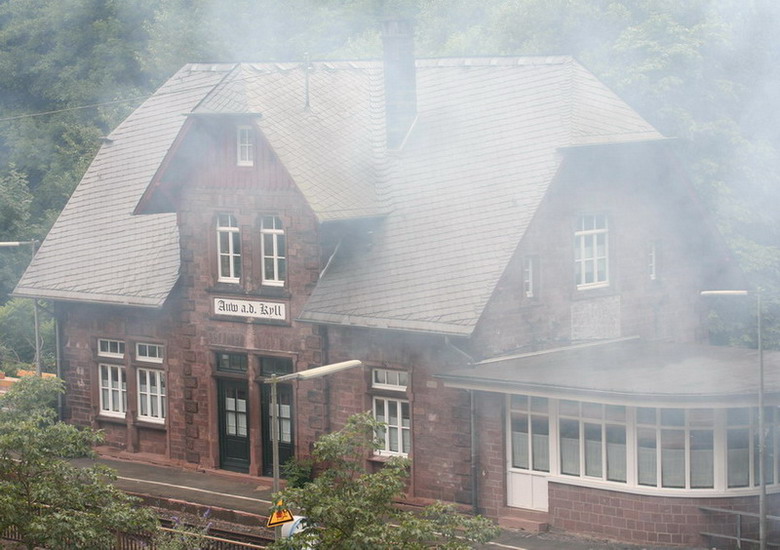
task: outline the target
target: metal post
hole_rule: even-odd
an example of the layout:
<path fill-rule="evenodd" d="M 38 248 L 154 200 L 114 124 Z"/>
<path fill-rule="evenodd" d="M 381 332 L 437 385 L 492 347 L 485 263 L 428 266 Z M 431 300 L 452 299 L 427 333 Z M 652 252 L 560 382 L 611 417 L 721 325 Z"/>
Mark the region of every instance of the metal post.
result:
<path fill-rule="evenodd" d="M 34 326 L 35 348 L 35 355 L 36 375 L 40 377 L 42 373 L 40 335 L 38 315 L 38 302 L 37 298 L 33 298 L 34 312 Z M 31 263 L 34 259 L 36 252 L 36 240 L 30 241 L 31 247 Z"/>
<path fill-rule="evenodd" d="M 362 366 L 361 361 L 355 360 L 351 360 L 338 363 L 330 364 L 284 375 L 278 377 L 275 373 L 271 376 L 270 380 L 264 379 L 262 383 L 271 383 L 271 436 L 272 444 L 273 492 L 278 494 L 280 481 L 279 462 L 279 437 L 278 414 L 277 384 L 280 382 L 289 382 L 295 380 L 307 380 L 332 374 L 340 371 Z M 275 527 L 275 538 L 278 540 L 281 536 L 281 526 Z"/>
<path fill-rule="evenodd" d="M 277 385 L 277 375 L 273 373 L 271 381 L 271 429 L 272 451 L 272 470 L 273 482 L 272 489 L 274 494 L 279 493 L 279 480 L 280 476 L 279 459 L 279 444 L 278 421 L 278 408 Z M 281 527 L 277 525 L 274 529 L 275 535 L 275 540 L 279 540 L 281 533 Z"/>
<path fill-rule="evenodd" d="M 759 442 L 759 489 L 759 534 L 760 550 L 766 550 L 767 546 L 767 534 L 766 525 L 767 521 L 766 502 L 766 467 L 765 463 L 766 447 L 765 419 L 764 402 L 764 367 L 762 333 L 762 315 L 761 296 L 759 291 L 756 291 L 757 340 L 757 345 L 759 365 L 758 420 Z"/>
<path fill-rule="evenodd" d="M 760 550 L 767 550 L 767 540 L 766 481 L 765 465 L 766 445 L 764 398 L 764 366 L 762 332 L 762 307 L 760 289 L 754 291 L 756 298 L 756 318 L 757 336 L 758 368 L 758 455 L 759 512 L 759 540 Z M 699 292 L 703 296 L 745 296 L 751 293 L 746 290 L 710 290 Z"/>
<path fill-rule="evenodd" d="M 42 371 L 41 360 L 41 347 L 38 314 L 38 302 L 36 298 L 33 298 L 34 312 L 35 363 L 37 376 L 41 376 Z M 29 241 L 8 241 L 0 242 L 0 247 L 18 247 L 29 244 L 31 247 L 31 262 L 35 258 L 38 241 L 33 239 Z"/>

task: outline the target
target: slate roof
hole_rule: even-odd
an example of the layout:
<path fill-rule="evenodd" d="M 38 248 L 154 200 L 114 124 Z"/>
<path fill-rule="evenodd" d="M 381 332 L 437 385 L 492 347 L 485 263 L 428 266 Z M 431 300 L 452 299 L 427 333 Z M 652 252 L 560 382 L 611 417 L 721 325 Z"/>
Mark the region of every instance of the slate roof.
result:
<path fill-rule="evenodd" d="M 178 235 L 173 214 L 131 215 L 180 131 L 187 114 L 197 116 L 256 114 L 256 123 L 322 222 L 369 217 L 382 217 L 365 245 L 338 253 L 319 282 L 299 320 L 464 335 L 471 333 L 497 282 L 561 163 L 561 147 L 662 139 L 661 135 L 571 57 L 418 60 L 418 119 L 402 151 L 387 151 L 384 145 L 384 95 L 381 62 L 316 62 L 306 68 L 301 64 L 187 65 L 112 133 L 113 143 L 103 146 L 16 289 L 14 295 L 161 307 L 179 275 Z"/>
<path fill-rule="evenodd" d="M 192 109 L 223 77 L 228 66 L 207 71 L 193 71 L 186 67 L 177 73 L 112 132 L 90 166 L 14 291 L 14 295 L 54 299 L 158 307 L 165 301 L 179 275 L 179 241 L 175 214 L 141 216 L 132 214 L 141 195 L 149 184 L 185 121 L 183 114 Z"/>
<path fill-rule="evenodd" d="M 664 406 L 697 403 L 701 406 L 755 406 L 759 387 L 757 350 L 753 349 L 651 341 L 634 338 L 564 348 L 529 354 L 485 360 L 473 366 L 437 375 L 447 386 L 468 389 L 476 389 L 580 400 L 587 399 L 603 402 L 647 406 Z M 765 371 L 765 390 L 769 403 L 777 404 L 780 400 L 780 351 L 764 351 Z"/>
<path fill-rule="evenodd" d="M 580 145 L 662 139 L 661 135 L 573 59 L 565 57 L 417 61 L 418 119 L 406 147 L 393 157 L 390 194 L 393 210 L 371 237 L 371 244 L 345 258 L 336 257 L 316 288 L 299 319 L 308 321 L 469 336 L 561 163 L 560 148 Z"/>

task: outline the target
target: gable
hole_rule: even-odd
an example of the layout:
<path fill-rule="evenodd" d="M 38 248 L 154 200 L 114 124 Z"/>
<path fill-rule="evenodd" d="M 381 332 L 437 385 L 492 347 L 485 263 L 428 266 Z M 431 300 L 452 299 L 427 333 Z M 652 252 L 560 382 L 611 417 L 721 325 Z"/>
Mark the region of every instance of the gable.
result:
<path fill-rule="evenodd" d="M 185 121 L 182 114 L 193 108 L 214 85 L 220 81 L 230 66 L 214 66 L 205 71 L 188 65 L 178 72 L 113 131 L 94 159 L 14 291 L 14 295 L 52 299 L 158 307 L 164 303 L 178 278 L 179 260 L 178 231 L 174 214 L 135 216 L 133 212 L 141 196 L 165 157 Z"/>
<path fill-rule="evenodd" d="M 380 228 L 371 233 L 370 245 L 332 264 L 316 288 L 300 319 L 307 321 L 467 336 L 473 331 L 499 279 L 560 167 L 561 148 L 580 143 L 585 135 L 596 141 L 612 142 L 661 139 L 661 135 L 594 79 L 579 83 L 583 69 L 569 57 L 418 61 L 418 118 L 404 148 L 391 160 L 391 183 L 386 189 L 392 209 Z M 602 105 L 611 106 L 600 115 Z"/>

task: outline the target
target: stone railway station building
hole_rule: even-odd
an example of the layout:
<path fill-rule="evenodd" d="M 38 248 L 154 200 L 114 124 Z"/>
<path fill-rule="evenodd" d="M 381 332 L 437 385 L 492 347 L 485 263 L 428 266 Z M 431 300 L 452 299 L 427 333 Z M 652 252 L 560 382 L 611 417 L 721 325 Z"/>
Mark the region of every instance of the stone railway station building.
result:
<path fill-rule="evenodd" d="M 503 522 L 532 515 L 565 530 L 642 543 L 699 544 L 710 520 L 699 507 L 757 508 L 756 351 L 707 346 L 702 289 L 735 288 L 743 283 L 675 155 L 676 140 L 667 139 L 571 56 L 414 59 L 408 28 L 388 24 L 383 61 L 186 64 L 108 136 L 14 293 L 52 302 L 59 332 L 58 369 L 67 384 L 64 413 L 69 422 L 105 429 L 110 445 L 160 461 L 265 476 L 272 471 L 268 377 L 357 358 L 365 367 L 327 377 L 279 385 L 278 423 L 282 459 L 307 456 L 316 437 L 342 426 L 349 415 L 368 410 L 386 424 L 382 449 L 365 460 L 376 469 L 391 455 L 412 459 L 409 501 L 454 501 Z M 767 353 L 767 476 L 772 513 L 780 481 L 777 355 Z"/>

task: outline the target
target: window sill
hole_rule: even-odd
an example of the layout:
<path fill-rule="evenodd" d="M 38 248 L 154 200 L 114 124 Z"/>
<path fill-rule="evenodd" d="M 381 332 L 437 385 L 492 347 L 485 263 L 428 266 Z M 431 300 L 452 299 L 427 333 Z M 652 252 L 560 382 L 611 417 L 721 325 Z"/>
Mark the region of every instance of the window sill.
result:
<path fill-rule="evenodd" d="M 592 298 L 611 296 L 619 294 L 618 289 L 611 285 L 605 285 L 601 286 L 575 287 L 571 295 L 572 301 L 593 299 Z"/>
<path fill-rule="evenodd" d="M 369 461 L 377 463 L 385 463 L 394 458 L 401 458 L 411 460 L 410 454 L 372 454 L 368 459 Z"/>
<path fill-rule="evenodd" d="M 166 431 L 167 427 L 165 421 L 159 422 L 152 420 L 139 419 L 136 420 L 135 426 L 139 428 L 149 429 L 161 431 Z"/>
<path fill-rule="evenodd" d="M 206 288 L 206 292 L 213 294 L 219 294 L 241 296 L 265 297 L 281 299 L 289 299 L 292 295 L 286 288 L 273 286 L 262 286 L 257 290 L 249 291 L 239 284 L 217 283 L 216 285 Z"/>
<path fill-rule="evenodd" d="M 116 424 L 126 425 L 127 421 L 125 416 L 119 416 L 107 415 L 104 413 L 100 413 L 95 419 L 100 422 L 104 422 Z"/>

